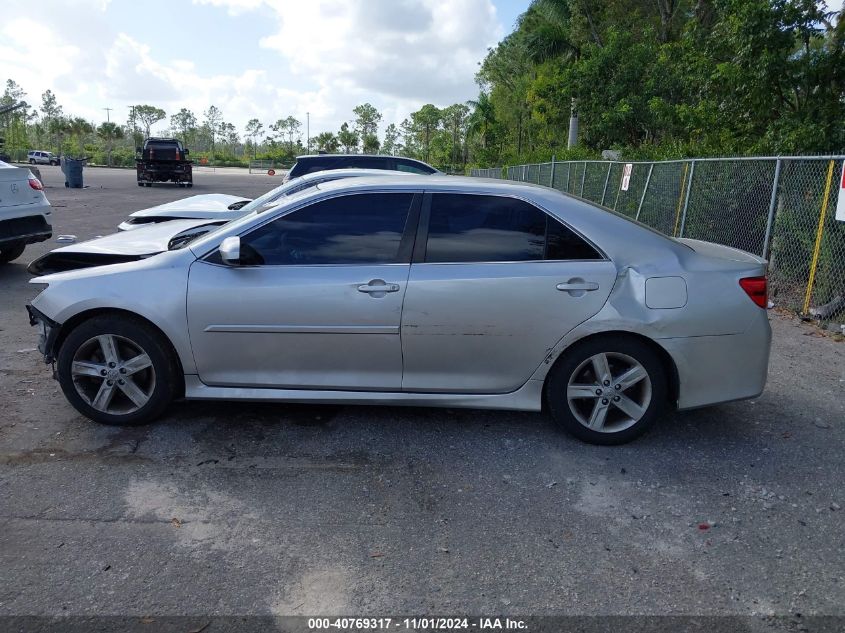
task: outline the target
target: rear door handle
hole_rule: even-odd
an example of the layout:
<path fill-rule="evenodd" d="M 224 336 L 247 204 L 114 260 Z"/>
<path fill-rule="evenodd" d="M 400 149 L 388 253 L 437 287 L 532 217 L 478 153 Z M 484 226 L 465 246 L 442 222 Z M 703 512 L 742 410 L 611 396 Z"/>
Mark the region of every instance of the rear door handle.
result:
<path fill-rule="evenodd" d="M 371 296 L 378 297 L 382 296 L 386 293 L 398 292 L 401 287 L 397 284 L 387 284 L 384 280 L 376 279 L 377 280 L 372 280 L 366 284 L 360 285 L 357 288 L 359 292 L 371 294 Z"/>
<path fill-rule="evenodd" d="M 556 289 L 562 291 L 594 291 L 599 289 L 599 283 L 593 282 L 577 281 L 579 282 L 570 282 L 557 284 Z"/>

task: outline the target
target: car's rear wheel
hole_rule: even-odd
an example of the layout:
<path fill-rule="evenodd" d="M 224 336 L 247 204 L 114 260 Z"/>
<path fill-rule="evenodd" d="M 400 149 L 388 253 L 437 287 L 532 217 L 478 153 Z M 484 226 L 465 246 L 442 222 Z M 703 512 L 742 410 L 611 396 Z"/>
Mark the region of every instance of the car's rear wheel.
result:
<path fill-rule="evenodd" d="M 624 336 L 607 336 L 590 339 L 569 349 L 552 370 L 546 385 L 546 398 L 554 420 L 577 438 L 593 444 L 612 445 L 628 442 L 645 433 L 657 420 L 666 403 L 667 379 L 661 360 L 652 348 L 642 341 Z"/>
<path fill-rule="evenodd" d="M 26 245 L 23 243 L 16 242 L 3 245 L 0 245 L 0 264 L 8 263 L 16 259 L 23 254 Z"/>
<path fill-rule="evenodd" d="M 62 390 L 69 401 L 80 413 L 99 423 L 115 425 L 135 425 L 150 422 L 162 413 L 174 397 L 179 374 L 174 355 L 167 341 L 151 326 L 139 319 L 117 315 L 104 315 L 89 319 L 72 330 L 62 344 L 57 359 L 57 373 Z"/>

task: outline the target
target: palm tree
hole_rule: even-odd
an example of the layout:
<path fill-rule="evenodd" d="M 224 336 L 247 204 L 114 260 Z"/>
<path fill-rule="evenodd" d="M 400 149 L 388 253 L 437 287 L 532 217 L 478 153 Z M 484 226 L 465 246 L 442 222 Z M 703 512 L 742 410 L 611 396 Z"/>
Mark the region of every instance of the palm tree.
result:
<path fill-rule="evenodd" d="M 580 56 L 580 49 L 572 43 L 570 36 L 573 16 L 571 8 L 571 0 L 535 0 L 530 11 L 526 13 L 523 19 L 532 19 L 536 21 L 526 39 L 528 49 L 533 59 L 540 63 L 556 58 L 566 62 L 577 61 Z M 577 144 L 578 129 L 577 96 L 573 95 L 571 99 L 571 107 L 568 146 L 571 147 Z M 592 23 L 588 8 L 586 12 L 591 28 L 594 41 L 601 47 L 602 42 Z"/>
<path fill-rule="evenodd" d="M 114 141 L 124 138 L 125 133 L 122 127 L 113 122 L 103 122 L 97 129 L 97 133 L 98 137 L 105 141 L 107 153 L 107 163 L 110 168 L 112 164 L 112 158 L 111 160 L 113 145 Z"/>
<path fill-rule="evenodd" d="M 495 109 L 488 93 L 482 91 L 476 100 L 469 100 L 466 102 L 473 110 L 468 119 L 468 133 L 473 134 L 480 134 L 482 148 L 487 149 L 489 127 L 495 122 Z"/>
<path fill-rule="evenodd" d="M 57 153 L 60 154 L 63 152 L 63 143 L 64 137 L 69 133 L 69 120 L 63 117 L 54 117 L 49 120 L 48 129 L 50 133 L 54 136 L 56 145 Z"/>
<path fill-rule="evenodd" d="M 75 117 L 69 121 L 68 130 L 73 137 L 74 135 L 77 139 L 79 150 L 79 157 L 82 158 L 84 153 L 84 146 L 85 136 L 93 131 L 93 126 L 82 117 Z"/>

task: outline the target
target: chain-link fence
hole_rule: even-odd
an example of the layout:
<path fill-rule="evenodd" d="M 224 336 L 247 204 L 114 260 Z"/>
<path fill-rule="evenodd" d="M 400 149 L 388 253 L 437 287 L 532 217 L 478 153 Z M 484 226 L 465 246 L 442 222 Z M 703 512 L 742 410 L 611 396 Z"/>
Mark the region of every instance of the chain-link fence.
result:
<path fill-rule="evenodd" d="M 837 199 L 845 188 L 845 156 L 716 158 L 650 162 L 569 161 L 472 170 L 471 176 L 505 179 L 546 185 L 588 200 L 638 220 L 666 234 L 715 242 L 754 253 L 769 260 L 770 296 L 775 305 L 809 315 L 838 328 L 845 320 L 845 221 L 836 220 Z"/>

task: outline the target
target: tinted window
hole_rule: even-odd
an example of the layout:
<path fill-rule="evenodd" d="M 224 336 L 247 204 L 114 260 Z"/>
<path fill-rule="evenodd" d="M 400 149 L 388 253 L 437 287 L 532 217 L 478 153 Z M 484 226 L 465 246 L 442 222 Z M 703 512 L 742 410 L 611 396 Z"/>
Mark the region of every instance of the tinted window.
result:
<path fill-rule="evenodd" d="M 408 161 L 397 160 L 396 169 L 403 172 L 418 174 L 430 174 L 434 173 L 434 169 L 430 168 Z"/>
<path fill-rule="evenodd" d="M 341 167 L 347 167 L 348 165 L 344 164 L 344 161 L 339 161 L 331 163 L 312 161 L 304 162 L 300 161 L 292 168 L 289 175 L 292 177 L 299 176 L 325 170 L 330 169 L 335 169 Z"/>
<path fill-rule="evenodd" d="M 432 198 L 431 212 L 425 262 L 535 261 L 546 259 L 601 259 L 595 249 L 565 226 L 539 209 L 525 202 L 508 197 L 452 194 L 434 194 Z"/>
<path fill-rule="evenodd" d="M 260 227 L 242 239 L 242 256 L 244 263 L 274 265 L 346 264 L 392 263 L 398 261 L 400 245 L 413 194 L 367 194 L 343 196 L 316 203 Z"/>

